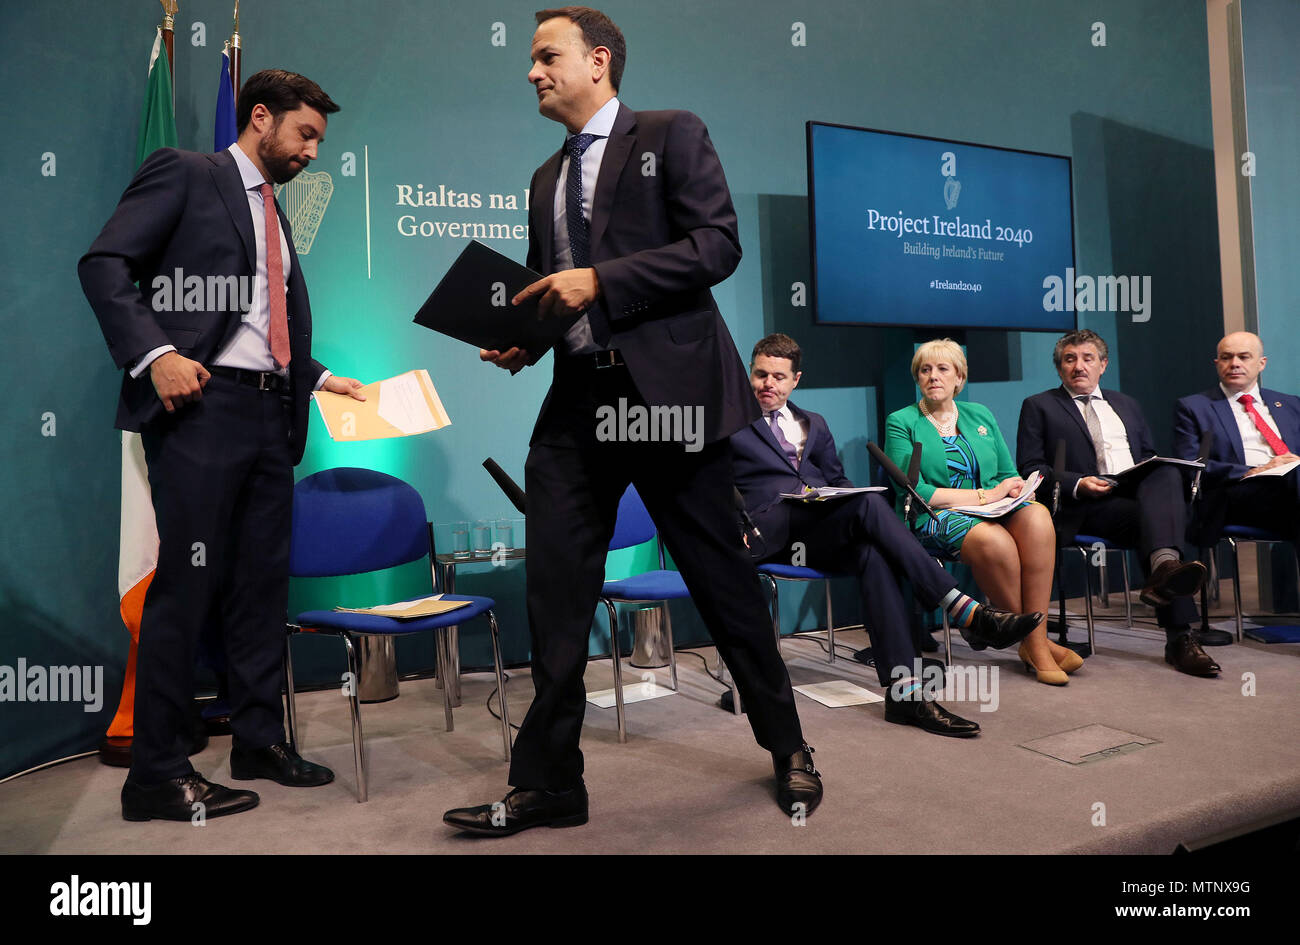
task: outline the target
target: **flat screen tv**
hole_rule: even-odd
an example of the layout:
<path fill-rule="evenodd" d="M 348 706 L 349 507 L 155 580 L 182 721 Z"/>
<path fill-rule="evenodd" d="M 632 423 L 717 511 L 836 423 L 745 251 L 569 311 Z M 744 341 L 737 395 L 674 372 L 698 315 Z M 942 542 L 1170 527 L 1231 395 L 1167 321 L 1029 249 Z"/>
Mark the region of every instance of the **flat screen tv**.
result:
<path fill-rule="evenodd" d="M 1063 332 L 1077 327 L 1074 307 L 1060 304 L 1059 284 L 1073 285 L 1074 239 L 1070 157 L 817 122 L 807 122 L 808 180 L 815 322 L 825 324 Z"/>

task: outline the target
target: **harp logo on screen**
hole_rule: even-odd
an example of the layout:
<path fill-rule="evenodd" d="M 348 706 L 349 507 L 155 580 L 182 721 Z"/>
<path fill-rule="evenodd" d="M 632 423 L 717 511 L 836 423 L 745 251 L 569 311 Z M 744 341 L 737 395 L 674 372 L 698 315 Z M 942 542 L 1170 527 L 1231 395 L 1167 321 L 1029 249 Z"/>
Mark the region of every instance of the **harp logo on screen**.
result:
<path fill-rule="evenodd" d="M 950 151 L 946 151 L 941 154 L 941 167 L 940 171 L 945 180 L 943 187 L 943 197 L 948 210 L 956 209 L 962 186 L 960 181 L 956 179 L 956 155 Z"/>
<path fill-rule="evenodd" d="M 296 253 L 303 256 L 309 253 L 332 195 L 334 187 L 331 175 L 324 171 L 303 171 L 291 180 L 275 187 L 276 198 L 289 221 Z"/>

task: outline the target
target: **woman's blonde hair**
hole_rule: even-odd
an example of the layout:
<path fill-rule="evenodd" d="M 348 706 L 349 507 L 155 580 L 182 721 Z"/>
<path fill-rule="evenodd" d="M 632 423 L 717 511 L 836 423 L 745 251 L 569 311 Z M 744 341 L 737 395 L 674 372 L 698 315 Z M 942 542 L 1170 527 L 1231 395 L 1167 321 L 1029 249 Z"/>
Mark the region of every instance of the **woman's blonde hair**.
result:
<path fill-rule="evenodd" d="M 961 346 L 949 338 L 927 341 L 918 347 L 911 361 L 911 374 L 919 386 L 919 371 L 922 364 L 927 360 L 939 362 L 946 361 L 952 365 L 959 378 L 955 393 L 959 393 L 964 386 L 968 375 L 967 361 Z"/>

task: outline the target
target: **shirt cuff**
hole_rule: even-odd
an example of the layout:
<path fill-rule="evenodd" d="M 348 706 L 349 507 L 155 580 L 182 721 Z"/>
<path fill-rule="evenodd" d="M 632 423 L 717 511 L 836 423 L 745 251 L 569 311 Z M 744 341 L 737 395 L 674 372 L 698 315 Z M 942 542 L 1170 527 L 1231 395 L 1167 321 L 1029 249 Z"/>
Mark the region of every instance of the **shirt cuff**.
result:
<path fill-rule="evenodd" d="M 137 364 L 129 371 L 132 378 L 138 378 L 148 369 L 152 362 L 162 355 L 169 352 L 173 352 L 177 350 L 174 346 L 169 344 L 169 345 L 160 346 L 148 352 L 138 360 Z"/>
<path fill-rule="evenodd" d="M 326 368 L 317 380 L 313 389 L 314 390 L 321 390 L 327 379 L 332 376 L 332 372 L 327 369 Z"/>
<path fill-rule="evenodd" d="M 1080 480 L 1076 480 L 1076 481 L 1071 493 L 1071 497 L 1077 499 L 1077 494 Z"/>

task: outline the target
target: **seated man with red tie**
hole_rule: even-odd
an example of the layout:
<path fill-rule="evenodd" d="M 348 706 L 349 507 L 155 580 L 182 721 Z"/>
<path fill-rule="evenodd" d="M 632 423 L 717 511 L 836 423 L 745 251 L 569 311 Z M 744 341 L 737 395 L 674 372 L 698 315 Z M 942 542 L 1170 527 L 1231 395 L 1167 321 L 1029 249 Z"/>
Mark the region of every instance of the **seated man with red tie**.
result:
<path fill-rule="evenodd" d="M 1300 459 L 1294 451 L 1300 448 L 1300 397 L 1259 387 L 1258 379 L 1267 364 L 1260 339 L 1250 332 L 1234 332 L 1219 341 L 1215 364 L 1221 383 L 1207 391 L 1182 398 L 1177 403 L 1175 425 L 1175 449 L 1180 457 L 1195 457 L 1204 432 L 1213 433 L 1213 444 L 1203 476 L 1201 506 L 1196 517 L 1198 543 L 1210 544 L 1224 524 L 1254 526 L 1300 539 L 1300 476 L 1295 465 Z"/>
<path fill-rule="evenodd" d="M 1042 620 L 1042 614 L 1016 615 L 982 605 L 957 590 L 957 582 L 921 546 L 880 493 L 860 493 L 848 497 L 815 502 L 781 499 L 781 493 L 798 493 L 805 487 L 853 485 L 846 477 L 825 418 L 787 402 L 800 379 L 801 350 L 793 339 L 777 332 L 762 339 L 754 347 L 751 359 L 751 384 L 764 416 L 731 436 L 734 479 L 760 535 L 747 535 L 752 556 L 761 561 L 798 564 L 826 571 L 855 574 L 860 582 L 862 605 L 881 686 L 886 688 L 885 719 L 946 736 L 969 737 L 979 733 L 979 725 L 950 713 L 923 690 L 913 671 L 919 655 L 911 635 L 909 614 L 899 584 L 906 578 L 924 607 L 943 607 L 971 644 L 1003 648 L 1019 642 Z"/>

